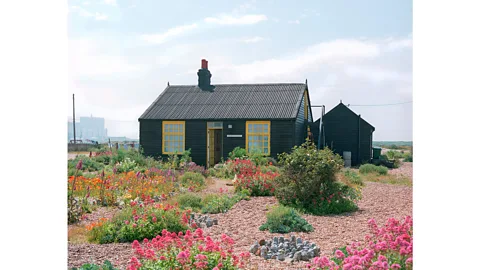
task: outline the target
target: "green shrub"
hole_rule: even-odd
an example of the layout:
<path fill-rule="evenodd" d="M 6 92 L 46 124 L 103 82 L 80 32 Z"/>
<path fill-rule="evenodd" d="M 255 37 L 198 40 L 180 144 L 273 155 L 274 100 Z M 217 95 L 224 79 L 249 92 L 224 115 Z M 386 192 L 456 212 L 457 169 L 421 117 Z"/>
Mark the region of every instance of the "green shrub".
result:
<path fill-rule="evenodd" d="M 95 161 L 94 159 L 84 155 L 77 155 L 75 159 L 71 160 L 68 160 L 68 168 L 70 169 L 74 169 L 76 165 L 81 159 L 83 164 L 82 169 L 84 171 L 89 171 L 89 172 L 102 170 L 104 168 L 104 164 Z"/>
<path fill-rule="evenodd" d="M 306 212 L 319 215 L 353 211 L 357 209 L 355 202 L 360 198 L 361 193 L 358 189 L 354 189 L 337 181 L 336 174 L 343 166 L 343 162 L 340 156 L 329 149 L 317 150 L 315 146 L 308 141 L 300 146 L 295 146 L 290 154 L 284 153 L 279 155 L 279 165 L 282 166 L 282 174 L 275 179 L 276 186 L 275 195 L 279 202 L 285 205 L 294 207 Z"/>
<path fill-rule="evenodd" d="M 202 199 L 200 196 L 190 193 L 180 194 L 176 199 L 177 203 L 178 201 L 178 206 L 182 209 L 187 209 L 189 208 L 193 210 L 200 210 L 202 207 Z"/>
<path fill-rule="evenodd" d="M 350 169 L 346 169 L 343 173 L 344 175 L 347 179 L 349 183 L 360 186 L 364 186 L 364 183 L 361 177 L 354 171 Z"/>
<path fill-rule="evenodd" d="M 279 205 L 271 209 L 267 214 L 267 221 L 265 224 L 261 225 L 259 229 L 263 231 L 268 229 L 270 233 L 278 233 L 301 232 L 310 232 L 315 229 L 303 218 L 299 215 L 297 211 L 292 208 Z"/>
<path fill-rule="evenodd" d="M 118 173 L 122 173 L 132 171 L 137 169 L 137 163 L 133 160 L 132 160 L 128 157 L 127 156 L 124 160 L 119 163 L 117 167 L 117 171 Z"/>
<path fill-rule="evenodd" d="M 68 174 L 69 178 L 71 176 L 75 176 L 76 173 L 77 175 L 78 176 L 83 176 L 83 175 L 82 171 L 81 171 L 76 172 L 78 171 L 74 168 L 69 168 L 68 170 Z"/>
<path fill-rule="evenodd" d="M 110 162 L 111 156 L 107 155 L 101 155 L 93 157 L 94 160 L 99 163 L 106 165 L 110 164 Z"/>
<path fill-rule="evenodd" d="M 270 157 L 266 157 L 267 161 L 267 164 L 275 166 L 277 166 L 277 162 L 274 158 Z"/>
<path fill-rule="evenodd" d="M 200 189 L 201 187 L 205 186 L 205 178 L 202 174 L 194 172 L 185 172 L 180 178 L 181 184 L 186 187 L 192 187 L 196 190 Z"/>
<path fill-rule="evenodd" d="M 193 161 L 192 160 L 192 159 L 190 155 L 191 155 L 191 149 L 189 149 L 184 151 L 181 158 L 180 159 L 180 163 L 186 164 Z"/>
<path fill-rule="evenodd" d="M 237 158 L 243 159 L 243 158 L 247 157 L 247 153 L 246 149 L 239 147 L 235 147 L 229 154 L 229 159 L 233 160 Z"/>
<path fill-rule="evenodd" d="M 241 200 L 249 200 L 249 195 L 248 191 L 243 191 L 233 194 L 235 195 L 230 195 L 226 194 L 222 195 L 216 194 L 210 194 L 204 197 L 202 201 L 203 206 L 202 209 L 202 213 L 209 213 L 213 214 L 220 213 L 224 213 L 228 211 L 234 205 Z"/>
<path fill-rule="evenodd" d="M 413 157 L 411 153 L 410 152 L 406 152 L 404 155 L 404 161 L 407 162 L 413 162 Z"/>
<path fill-rule="evenodd" d="M 207 176 L 211 177 L 216 176 L 216 172 L 214 168 L 208 168 L 207 172 Z"/>
<path fill-rule="evenodd" d="M 380 175 L 387 175 L 388 173 L 388 168 L 384 166 L 377 166 L 373 164 L 364 164 L 360 166 L 359 171 L 361 174 L 376 173 Z"/>
<path fill-rule="evenodd" d="M 254 150 L 249 153 L 248 154 L 248 159 L 252 161 L 255 165 L 256 166 L 263 166 L 268 164 L 267 157 L 262 153 L 258 150 Z"/>
<path fill-rule="evenodd" d="M 118 268 L 114 268 L 110 261 L 106 260 L 105 260 L 103 265 L 89 264 L 84 264 L 79 268 L 74 267 L 70 270 L 119 270 Z"/>

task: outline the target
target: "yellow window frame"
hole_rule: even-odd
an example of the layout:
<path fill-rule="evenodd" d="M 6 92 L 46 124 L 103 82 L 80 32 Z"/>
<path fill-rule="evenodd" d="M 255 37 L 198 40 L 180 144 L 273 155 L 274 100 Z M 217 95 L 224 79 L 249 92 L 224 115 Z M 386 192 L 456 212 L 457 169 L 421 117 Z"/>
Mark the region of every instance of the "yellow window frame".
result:
<path fill-rule="evenodd" d="M 263 152 L 264 145 L 263 144 L 263 139 L 261 140 L 255 140 L 252 142 L 262 142 L 261 151 L 263 155 L 265 155 L 269 156 L 270 155 L 271 147 L 270 149 L 271 141 L 271 135 L 270 137 L 271 131 L 271 122 L 269 121 L 246 121 L 246 149 L 248 154 L 249 152 L 249 136 L 267 136 L 268 138 L 268 152 L 266 153 Z M 264 125 L 266 124 L 268 128 L 268 132 L 249 132 L 249 125 L 251 124 L 257 124 Z"/>
<path fill-rule="evenodd" d="M 182 154 L 185 150 L 185 129 L 186 131 L 185 121 L 162 121 L 162 154 L 175 154 L 175 153 L 175 151 L 165 151 L 165 145 L 166 139 L 165 141 L 165 136 L 182 136 L 183 140 L 174 140 L 171 142 L 182 142 L 183 148 L 183 150 L 181 151 L 176 152 L 178 154 Z M 182 132 L 178 131 L 165 131 L 165 126 L 168 125 L 183 125 Z M 169 141 L 170 143 L 170 140 L 166 140 Z"/>

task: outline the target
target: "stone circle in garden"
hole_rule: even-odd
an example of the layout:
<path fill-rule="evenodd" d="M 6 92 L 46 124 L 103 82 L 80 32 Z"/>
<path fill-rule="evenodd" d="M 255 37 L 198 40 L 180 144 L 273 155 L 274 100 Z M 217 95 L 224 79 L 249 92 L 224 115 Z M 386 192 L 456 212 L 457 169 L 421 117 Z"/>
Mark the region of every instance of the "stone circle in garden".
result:
<path fill-rule="evenodd" d="M 254 243 L 250 248 L 250 252 L 267 260 L 270 259 L 276 259 L 280 261 L 285 261 L 289 262 L 298 261 L 308 261 L 313 258 L 320 254 L 320 249 L 315 243 L 311 243 L 308 241 L 304 241 L 299 237 L 297 238 L 292 234 L 289 239 L 282 236 L 278 237 L 275 237 L 271 240 L 265 240 L 263 239 Z"/>

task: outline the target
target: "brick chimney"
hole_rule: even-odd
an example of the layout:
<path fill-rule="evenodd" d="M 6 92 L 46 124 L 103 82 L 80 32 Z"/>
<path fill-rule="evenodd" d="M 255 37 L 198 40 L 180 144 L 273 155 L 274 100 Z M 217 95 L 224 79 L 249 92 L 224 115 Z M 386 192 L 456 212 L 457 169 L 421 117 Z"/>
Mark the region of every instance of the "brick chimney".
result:
<path fill-rule="evenodd" d="M 197 73 L 198 77 L 198 85 L 202 90 L 207 91 L 213 91 L 214 86 L 211 85 L 211 77 L 212 75 L 208 69 L 208 61 L 202 58 L 201 63 L 201 69 L 199 69 Z"/>

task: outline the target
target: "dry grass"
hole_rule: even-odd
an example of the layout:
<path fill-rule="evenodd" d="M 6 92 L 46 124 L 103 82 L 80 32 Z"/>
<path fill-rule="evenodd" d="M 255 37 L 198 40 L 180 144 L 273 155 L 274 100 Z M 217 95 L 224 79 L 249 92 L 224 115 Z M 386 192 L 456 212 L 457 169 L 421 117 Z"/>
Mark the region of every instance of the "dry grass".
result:
<path fill-rule="evenodd" d="M 77 225 L 73 225 L 75 226 L 71 226 L 68 230 L 68 239 L 69 243 L 74 244 L 84 243 L 88 243 L 88 241 L 87 237 L 88 231 L 86 227 L 85 226 Z"/>
<path fill-rule="evenodd" d="M 391 174 L 383 175 L 379 175 L 375 173 L 369 173 L 367 174 L 360 174 L 360 175 L 365 182 L 375 182 L 387 184 L 391 184 L 408 186 L 412 187 L 412 179 L 408 177 L 401 175 L 395 175 Z"/>

